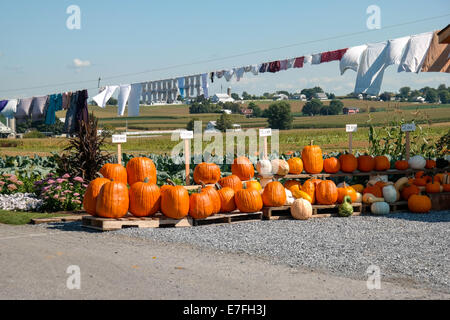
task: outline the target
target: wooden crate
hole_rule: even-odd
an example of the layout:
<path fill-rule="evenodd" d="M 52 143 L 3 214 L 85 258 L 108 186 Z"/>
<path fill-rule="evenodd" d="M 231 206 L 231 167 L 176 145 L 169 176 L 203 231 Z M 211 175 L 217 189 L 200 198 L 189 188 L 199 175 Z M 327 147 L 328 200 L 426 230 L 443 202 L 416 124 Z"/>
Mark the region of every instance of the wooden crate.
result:
<path fill-rule="evenodd" d="M 192 218 L 188 217 L 179 220 L 166 217 L 160 213 L 158 213 L 153 216 L 141 218 L 130 216 L 126 216 L 122 218 L 116 219 L 104 218 L 89 216 L 84 216 L 82 220 L 82 227 L 103 231 L 109 231 L 116 230 L 124 228 L 148 228 L 171 227 L 190 227 L 193 225 Z"/>
<path fill-rule="evenodd" d="M 440 211 L 445 210 L 450 210 L 450 192 L 441 192 L 443 193 L 426 194 L 430 197 L 432 204 L 432 210 Z"/>
<path fill-rule="evenodd" d="M 262 213 L 261 211 L 253 213 L 242 213 L 237 210 L 230 213 L 219 213 L 211 216 L 204 219 L 193 219 L 193 223 L 195 226 L 211 224 L 236 223 L 239 222 L 245 222 L 260 221 L 262 218 Z"/>
<path fill-rule="evenodd" d="M 263 219 L 270 220 L 293 219 L 290 212 L 291 206 L 284 206 L 280 207 L 263 207 Z M 312 219 L 314 218 L 339 217 L 338 212 L 338 205 L 312 205 L 313 211 Z M 352 205 L 354 210 L 353 215 L 358 216 L 362 214 L 362 203 L 353 203 Z"/>

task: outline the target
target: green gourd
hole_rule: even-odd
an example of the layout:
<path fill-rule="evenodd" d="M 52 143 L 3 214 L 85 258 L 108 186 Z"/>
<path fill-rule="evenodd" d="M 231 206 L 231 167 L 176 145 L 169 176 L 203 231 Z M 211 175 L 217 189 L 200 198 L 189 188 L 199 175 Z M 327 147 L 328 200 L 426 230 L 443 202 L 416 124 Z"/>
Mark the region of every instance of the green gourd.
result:
<path fill-rule="evenodd" d="M 343 202 L 338 208 L 338 210 L 339 216 L 346 217 L 351 216 L 353 213 L 353 207 L 351 204 L 351 200 L 350 196 L 346 195 L 343 200 Z"/>

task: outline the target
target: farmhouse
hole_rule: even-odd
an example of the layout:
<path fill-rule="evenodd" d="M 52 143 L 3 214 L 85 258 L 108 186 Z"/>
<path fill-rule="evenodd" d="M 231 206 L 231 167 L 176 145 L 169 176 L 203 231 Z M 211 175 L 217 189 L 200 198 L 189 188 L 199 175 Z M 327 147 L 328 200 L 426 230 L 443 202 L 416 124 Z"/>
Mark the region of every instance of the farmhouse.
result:
<path fill-rule="evenodd" d="M 321 92 L 317 93 L 315 93 L 314 96 L 314 98 L 321 100 L 327 100 L 328 98 L 325 93 Z"/>
<path fill-rule="evenodd" d="M 217 93 L 211 97 L 211 101 L 214 103 L 218 103 L 221 102 L 225 103 L 226 102 L 234 102 L 235 100 L 230 96 L 227 94 Z"/>
<path fill-rule="evenodd" d="M 349 108 L 345 107 L 344 109 L 343 107 L 343 114 L 355 114 L 360 112 L 359 108 L 355 108 L 351 107 Z"/>

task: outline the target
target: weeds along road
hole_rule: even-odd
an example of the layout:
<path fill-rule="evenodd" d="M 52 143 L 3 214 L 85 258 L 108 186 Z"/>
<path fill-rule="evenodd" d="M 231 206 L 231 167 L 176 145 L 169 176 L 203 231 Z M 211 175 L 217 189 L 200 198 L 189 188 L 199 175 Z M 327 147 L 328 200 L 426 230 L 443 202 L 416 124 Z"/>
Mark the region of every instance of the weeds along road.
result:
<path fill-rule="evenodd" d="M 449 299 L 450 295 L 436 291 L 411 287 L 407 284 L 382 282 L 381 290 L 367 290 L 366 281 L 338 277 L 323 273 L 281 265 L 275 265 L 264 259 L 243 254 L 221 253 L 180 244 L 167 244 L 150 240 L 139 239 L 105 233 L 89 232 L 75 224 L 72 229 L 55 225 L 37 226 L 12 226 L 0 224 L 0 299 L 433 299 Z M 67 280 L 72 275 L 67 273 L 68 266 L 79 266 L 81 278 L 80 289 L 67 289 Z"/>

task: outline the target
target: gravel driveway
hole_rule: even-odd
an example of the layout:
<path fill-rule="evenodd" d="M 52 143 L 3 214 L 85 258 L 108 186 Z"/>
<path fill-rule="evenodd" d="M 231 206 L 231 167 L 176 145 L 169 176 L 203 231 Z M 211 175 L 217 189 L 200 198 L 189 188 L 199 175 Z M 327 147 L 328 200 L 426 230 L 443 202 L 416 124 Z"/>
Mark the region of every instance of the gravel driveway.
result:
<path fill-rule="evenodd" d="M 367 279 L 366 269 L 373 264 L 380 268 L 382 278 L 406 283 L 410 285 L 424 286 L 450 292 L 450 212 L 433 212 L 423 215 L 401 213 L 384 216 L 365 216 L 346 218 L 313 219 L 306 221 L 285 220 L 277 221 L 268 221 L 223 225 L 213 225 L 190 228 L 129 229 L 111 232 L 115 234 L 174 243 L 181 243 L 218 251 L 244 253 L 254 256 L 269 258 L 273 264 L 286 264 L 290 266 L 300 266 L 358 279 Z"/>

